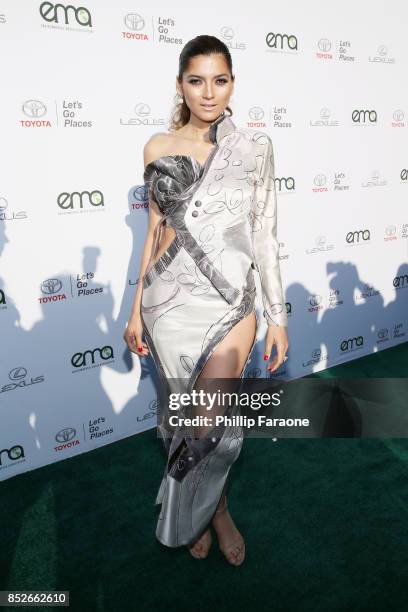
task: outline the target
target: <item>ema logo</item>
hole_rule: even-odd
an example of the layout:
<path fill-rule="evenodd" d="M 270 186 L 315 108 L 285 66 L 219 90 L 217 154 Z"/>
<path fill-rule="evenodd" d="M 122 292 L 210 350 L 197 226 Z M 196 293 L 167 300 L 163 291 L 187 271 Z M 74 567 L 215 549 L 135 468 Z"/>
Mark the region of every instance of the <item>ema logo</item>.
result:
<path fill-rule="evenodd" d="M 44 2 L 39 6 L 39 11 L 42 18 L 49 23 L 53 22 L 58 24 L 62 22 L 66 25 L 71 24 L 77 24 L 84 27 L 92 27 L 91 15 L 88 9 L 84 7 L 75 7 L 71 5 L 54 4 L 50 2 Z"/>
<path fill-rule="evenodd" d="M 351 351 L 360 349 L 363 345 L 363 336 L 359 336 L 357 337 L 356 337 L 345 339 L 340 343 L 340 350 L 343 352 L 351 352 Z"/>
<path fill-rule="evenodd" d="M 377 123 L 377 112 L 374 110 L 360 110 L 354 109 L 351 114 L 353 123 L 356 124 L 372 124 Z"/>
<path fill-rule="evenodd" d="M 101 361 L 108 361 L 114 359 L 113 346 L 107 345 L 101 348 L 98 347 L 92 350 L 87 350 L 84 352 L 78 352 L 73 355 L 71 359 L 71 365 L 77 368 L 88 369 L 94 367 L 98 367 L 104 364 L 96 363 L 95 364 L 97 355 Z M 88 365 L 90 361 L 91 365 Z"/>
<path fill-rule="evenodd" d="M 266 36 L 265 40 L 268 47 L 274 49 L 279 50 L 283 50 L 298 51 L 298 41 L 295 35 L 291 35 L 276 33 L 269 32 Z"/>
<path fill-rule="evenodd" d="M 92 191 L 74 192 L 71 193 L 65 192 L 60 193 L 57 197 L 57 203 L 58 207 L 67 213 L 76 212 L 88 212 L 93 209 L 98 210 L 103 210 L 104 204 L 104 197 L 102 192 L 96 189 Z M 65 214 L 61 212 L 58 214 Z"/>
<path fill-rule="evenodd" d="M 275 186 L 277 186 L 277 190 L 280 194 L 283 190 L 286 192 L 295 190 L 295 181 L 294 177 L 289 176 L 291 177 L 275 177 Z"/>
<path fill-rule="evenodd" d="M 401 289 L 406 288 L 408 287 L 408 276 L 407 274 L 404 274 L 394 277 L 393 282 L 393 287 L 397 289 Z"/>
<path fill-rule="evenodd" d="M 360 230 L 350 231 L 347 233 L 345 238 L 347 244 L 357 244 L 361 242 L 366 242 L 370 240 L 370 230 L 368 229 L 363 229 L 365 230 Z"/>
<path fill-rule="evenodd" d="M 24 449 L 21 445 L 16 445 L 9 449 L 0 449 L 0 468 L 6 467 L 8 466 L 4 466 L 3 463 L 4 454 L 6 454 L 9 461 L 25 460 Z"/>

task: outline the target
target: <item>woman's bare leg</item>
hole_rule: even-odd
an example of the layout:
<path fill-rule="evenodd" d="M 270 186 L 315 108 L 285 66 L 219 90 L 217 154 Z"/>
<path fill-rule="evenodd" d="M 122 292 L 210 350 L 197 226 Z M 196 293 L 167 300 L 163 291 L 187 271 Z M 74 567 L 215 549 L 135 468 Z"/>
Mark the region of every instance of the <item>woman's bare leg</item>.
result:
<path fill-rule="evenodd" d="M 217 346 L 208 360 L 195 384 L 195 388 L 205 385 L 205 379 L 230 378 L 238 379 L 242 374 L 255 338 L 256 330 L 256 317 L 253 310 L 249 315 L 236 324 Z M 242 537 L 235 525 L 226 506 L 226 499 L 225 486 L 212 522 L 218 537 L 220 548 L 231 564 L 238 565 L 244 560 L 244 542 Z M 190 549 L 193 555 L 200 558 L 206 557 L 211 543 L 211 533 L 209 527 Z M 198 428 L 195 435 L 199 438 L 206 433 L 205 428 Z"/>

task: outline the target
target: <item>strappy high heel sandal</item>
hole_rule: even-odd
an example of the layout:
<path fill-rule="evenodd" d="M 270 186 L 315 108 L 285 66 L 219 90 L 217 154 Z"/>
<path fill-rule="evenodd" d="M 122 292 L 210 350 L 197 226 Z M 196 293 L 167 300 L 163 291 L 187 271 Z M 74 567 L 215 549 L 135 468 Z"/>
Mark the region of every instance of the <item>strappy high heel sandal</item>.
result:
<path fill-rule="evenodd" d="M 212 543 L 212 539 L 210 527 L 208 529 L 208 536 L 206 531 L 193 545 L 189 546 L 189 550 L 192 556 L 197 559 L 203 559 L 207 557 Z"/>
<path fill-rule="evenodd" d="M 234 524 L 236 532 L 236 536 L 233 541 L 227 547 L 218 546 L 226 559 L 230 564 L 234 566 L 238 566 L 242 564 L 245 558 L 245 542 L 242 536 Z M 224 499 L 224 503 L 222 508 L 215 510 L 214 518 L 218 515 L 227 511 L 227 500 L 225 495 Z"/>

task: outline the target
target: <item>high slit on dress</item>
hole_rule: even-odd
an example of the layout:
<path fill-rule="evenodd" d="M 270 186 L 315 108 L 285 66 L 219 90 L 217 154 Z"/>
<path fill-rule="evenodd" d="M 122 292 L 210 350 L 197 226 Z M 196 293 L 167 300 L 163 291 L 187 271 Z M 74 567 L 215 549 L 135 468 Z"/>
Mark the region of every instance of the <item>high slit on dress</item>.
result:
<path fill-rule="evenodd" d="M 256 188 L 257 157 L 251 148 L 247 132 L 243 132 L 248 147 L 241 145 L 234 125 L 228 115 L 222 114 L 210 127 L 209 135 L 214 147 L 204 165 L 188 155 L 168 155 L 148 163 L 144 173 L 149 195 L 160 207 L 163 217 L 156 228 L 152 253 L 143 280 L 141 315 L 145 339 L 159 375 L 160 389 L 160 420 L 158 427 L 167 455 L 167 462 L 155 503 L 162 504 L 155 535 L 162 544 L 172 547 L 192 544 L 208 526 L 223 492 L 231 466 L 239 456 L 243 441 L 243 427 L 229 424 L 198 433 L 194 428 L 182 426 L 170 427 L 168 401 L 170 393 L 190 393 L 195 388 L 211 388 L 200 374 L 219 344 L 237 324 L 255 310 L 256 287 L 253 271 L 257 262 L 252 233 L 266 208 L 263 201 L 258 217 L 251 205 Z M 264 296 L 265 316 L 270 324 L 286 324 L 279 276 L 273 287 L 276 293 Z M 164 253 L 155 261 L 163 222 L 174 229 L 174 238 Z M 232 404 L 227 407 L 218 406 L 210 414 L 239 415 L 239 407 Z M 205 410 L 188 406 L 181 414 L 189 416 L 204 414 Z M 240 375 L 241 380 L 257 338 L 255 336 Z M 262 272 L 263 287 L 269 287 Z M 240 391 L 236 379 L 233 391 Z"/>

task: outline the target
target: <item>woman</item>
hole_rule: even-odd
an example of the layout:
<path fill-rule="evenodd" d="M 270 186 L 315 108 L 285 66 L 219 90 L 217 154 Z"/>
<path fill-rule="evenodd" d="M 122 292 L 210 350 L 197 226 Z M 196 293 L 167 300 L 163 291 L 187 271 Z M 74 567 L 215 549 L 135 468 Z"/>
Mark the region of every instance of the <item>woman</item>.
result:
<path fill-rule="evenodd" d="M 276 232 L 276 200 L 272 139 L 263 132 L 237 128 L 231 118 L 232 113 L 228 105 L 234 86 L 231 56 L 225 44 L 214 36 L 201 35 L 188 42 L 181 52 L 176 88 L 182 100 L 174 116 L 170 132 L 155 133 L 144 146 L 145 179 L 149 196 L 149 223 L 140 270 L 140 280 L 124 337 L 130 350 L 142 356 L 152 355 L 161 380 L 165 398 L 160 405 L 163 417 L 158 427 L 169 459 L 155 503 L 162 505 L 156 532 L 158 540 L 168 546 L 187 545 L 194 558 L 206 558 L 211 544 L 211 524 L 215 528 L 221 550 L 230 564 L 238 566 L 244 561 L 245 543 L 228 510 L 225 491 L 228 473 L 242 446 L 242 428 L 225 425 L 215 429 L 211 423 L 193 427 L 169 426 L 169 393 L 209 389 L 212 380 L 221 381 L 223 390 L 235 390 L 234 381 L 241 380 L 256 339 L 257 319 L 254 307 L 255 291 L 254 268 L 259 272 L 267 330 L 264 359 L 269 360 L 275 342 L 278 356 L 266 367 L 272 372 L 282 364 L 288 347 L 286 311 L 281 283 Z M 180 414 L 191 416 L 206 416 L 210 406 L 195 406 L 192 401 Z M 214 406 L 211 414 L 235 415 L 237 406 Z"/>

